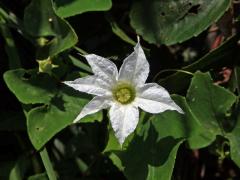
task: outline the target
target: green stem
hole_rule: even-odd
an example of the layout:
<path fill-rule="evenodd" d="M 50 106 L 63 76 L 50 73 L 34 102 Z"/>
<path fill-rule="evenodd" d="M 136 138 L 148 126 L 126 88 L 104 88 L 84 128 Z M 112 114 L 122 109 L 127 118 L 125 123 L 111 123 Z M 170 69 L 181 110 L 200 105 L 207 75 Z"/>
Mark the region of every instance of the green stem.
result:
<path fill-rule="evenodd" d="M 57 180 L 57 178 L 52 165 L 46 148 L 45 146 L 40 152 L 40 155 L 45 168 L 48 176 L 49 178 L 49 180 Z"/>

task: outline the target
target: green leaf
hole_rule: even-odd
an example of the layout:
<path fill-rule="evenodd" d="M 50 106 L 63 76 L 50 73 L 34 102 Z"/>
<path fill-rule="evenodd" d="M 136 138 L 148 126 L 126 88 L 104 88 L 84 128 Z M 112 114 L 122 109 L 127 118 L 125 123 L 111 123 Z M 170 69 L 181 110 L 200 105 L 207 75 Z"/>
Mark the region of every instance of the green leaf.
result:
<path fill-rule="evenodd" d="M 60 85 L 46 73 L 30 74 L 25 69 L 21 69 L 7 71 L 4 75 L 4 79 L 9 89 L 13 92 L 20 102 L 27 104 L 32 104 L 43 103 L 44 105 L 36 107 L 30 110 L 27 114 L 27 126 L 29 137 L 35 148 L 39 150 L 42 146 L 46 143 L 56 134 L 64 128 L 72 123 L 75 118 L 81 110 L 84 105 L 90 100 L 90 96 L 82 94 L 62 84 L 62 86 L 57 88 Z M 102 113 L 100 112 L 92 115 L 87 116 L 79 122 L 84 123 L 92 122 L 95 120 L 102 120 Z M 31 76 L 29 78 L 24 76 Z"/>
<path fill-rule="evenodd" d="M 40 73 L 36 75 L 34 74 L 31 75 L 30 72 L 27 71 L 23 69 L 17 69 L 15 70 L 11 70 L 4 73 L 4 79 L 9 89 L 13 92 L 20 102 L 24 103 L 24 104 L 45 103 L 49 103 L 51 99 L 55 96 L 56 90 L 56 84 L 54 80 L 48 75 L 44 73 Z"/>
<path fill-rule="evenodd" d="M 56 12 L 59 16 L 64 18 L 72 16 L 86 12 L 91 11 L 105 11 L 110 9 L 112 5 L 112 4 L 111 0 L 71 0 L 54 0 L 56 11 Z"/>
<path fill-rule="evenodd" d="M 129 179 L 153 179 L 157 177 L 160 179 L 170 179 L 171 177 L 172 169 L 174 166 L 176 154 L 179 145 L 184 139 L 189 141 L 193 140 L 197 140 L 196 144 L 201 143 L 200 145 L 205 145 L 213 141 L 215 137 L 209 137 L 209 133 L 199 136 L 203 127 L 196 117 L 195 117 L 187 103 L 185 98 L 180 96 L 174 95 L 172 97 L 177 104 L 182 108 L 185 114 L 183 115 L 175 111 L 166 111 L 157 115 L 152 115 L 146 114 L 140 122 L 136 131 L 136 134 L 125 151 L 121 152 L 116 144 L 116 140 L 113 134 L 110 134 L 109 141 L 105 150 L 109 153 L 109 157 L 120 170 L 124 170 L 124 172 Z M 134 164 L 138 164 L 138 168 L 134 168 Z M 156 162 L 151 162 L 152 158 Z M 157 152 L 155 156 L 153 152 Z"/>
<path fill-rule="evenodd" d="M 167 0 L 163 1 L 155 0 L 135 0 L 132 7 L 130 14 L 131 24 L 138 34 L 142 35 L 144 39 L 151 43 L 171 45 L 180 42 L 182 42 L 190 38 L 199 34 L 203 31 L 213 23 L 219 19 L 229 7 L 231 2 L 230 0 L 191 0 L 193 1 L 185 0 Z"/>
<path fill-rule="evenodd" d="M 209 74 L 207 73 L 196 72 L 193 78 L 187 94 L 187 102 L 192 112 L 197 119 L 203 127 L 199 136 L 205 136 L 209 134 L 209 137 L 215 137 L 216 135 L 220 135 L 225 136 L 225 130 L 223 127 L 223 122 L 227 112 L 231 107 L 236 100 L 236 96 L 226 89 L 222 87 L 213 84 L 213 82 Z M 209 140 L 208 144 L 201 144 L 197 138 L 189 142 L 192 148 L 198 148 L 203 147 L 213 142 Z M 213 140 L 216 138 L 212 139 Z"/>
<path fill-rule="evenodd" d="M 55 97 L 51 100 L 51 104 L 38 107 L 33 109 L 28 113 L 27 120 L 28 133 L 31 141 L 34 147 L 38 150 L 44 145 L 56 134 L 63 129 L 69 125 L 71 125 L 76 116 L 79 114 L 82 108 L 88 100 L 88 96 L 84 96 L 77 92 L 71 88 L 64 86 Z M 88 116 L 80 121 L 82 122 L 91 122 L 95 120 L 102 120 L 102 113 L 96 113 Z"/>
<path fill-rule="evenodd" d="M 77 36 L 71 26 L 67 22 L 56 15 L 52 6 L 52 0 L 32 0 L 29 6 L 25 9 L 24 16 L 24 25 L 27 32 L 31 35 L 39 39 L 39 50 L 37 56 L 38 59 L 46 59 L 50 56 L 53 56 L 73 46 L 77 43 Z"/>
<path fill-rule="evenodd" d="M 123 151 L 115 152 L 120 159 L 124 168 L 124 173 L 129 180 L 137 180 L 135 179 L 142 180 L 151 179 L 166 180 L 170 180 L 171 178 L 176 156 L 179 146 L 182 142 L 182 139 L 175 139 L 169 136 L 167 137 L 161 137 L 160 130 L 163 126 L 158 129 L 152 125 L 151 121 L 147 121 L 147 123 L 143 127 L 141 132 L 135 136 L 133 140 L 128 147 L 127 150 Z"/>

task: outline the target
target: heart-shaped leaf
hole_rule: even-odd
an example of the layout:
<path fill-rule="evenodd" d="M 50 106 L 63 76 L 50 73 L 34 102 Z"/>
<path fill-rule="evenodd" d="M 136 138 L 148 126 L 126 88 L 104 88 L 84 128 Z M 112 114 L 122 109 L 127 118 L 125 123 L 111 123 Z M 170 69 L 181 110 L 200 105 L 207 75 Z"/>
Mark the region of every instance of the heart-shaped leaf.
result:
<path fill-rule="evenodd" d="M 31 141 L 36 149 L 40 150 L 39 149 L 46 143 L 56 134 L 67 126 L 70 125 L 79 113 L 82 108 L 88 101 L 88 97 L 81 94 L 75 91 L 68 87 L 63 87 L 55 97 L 51 100 L 51 104 L 38 107 L 33 109 L 28 113 L 27 120 L 28 133 Z M 94 120 L 101 120 L 101 113 L 96 113 L 86 117 L 81 120 L 81 122 L 90 122 Z"/>
<path fill-rule="evenodd" d="M 187 94 L 187 102 L 191 110 L 194 115 L 199 121 L 203 128 L 198 130 L 200 130 L 199 137 L 205 136 L 214 137 L 217 135 L 225 136 L 225 130 L 223 127 L 223 122 L 227 112 L 231 107 L 236 100 L 236 96 L 225 88 L 215 85 L 214 85 L 212 80 L 209 74 L 207 73 L 196 72 L 193 78 Z M 201 144 L 198 137 L 188 142 L 192 148 L 200 148 L 210 144 L 215 138 L 210 141 L 206 144 Z"/>
<path fill-rule="evenodd" d="M 7 71 L 4 75 L 4 79 L 9 89 L 13 92 L 20 102 L 27 104 L 36 104 L 43 103 L 44 105 L 39 106 L 32 109 L 27 113 L 27 127 L 29 136 L 31 141 L 36 149 L 38 150 L 52 138 L 56 134 L 67 126 L 72 124 L 73 121 L 80 112 L 82 108 L 90 99 L 89 95 L 84 95 L 62 84 L 62 85 L 59 84 L 46 73 L 31 74 L 26 71 L 27 70 L 21 69 Z M 102 119 L 102 114 L 100 112 L 92 115 L 87 116 L 81 120 L 82 123 L 91 122 Z"/>

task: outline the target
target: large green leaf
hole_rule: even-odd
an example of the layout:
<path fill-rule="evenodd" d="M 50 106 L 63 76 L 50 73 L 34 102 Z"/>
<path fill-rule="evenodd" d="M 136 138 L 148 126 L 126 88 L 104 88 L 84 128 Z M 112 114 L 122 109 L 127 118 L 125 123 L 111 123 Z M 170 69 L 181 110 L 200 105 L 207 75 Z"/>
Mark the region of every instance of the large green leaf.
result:
<path fill-rule="evenodd" d="M 190 38 L 199 34 L 213 23 L 220 18 L 229 7 L 231 0 L 166 0 L 162 1 L 158 0 L 135 0 L 132 7 L 130 15 L 131 21 L 131 25 L 135 28 L 137 33 L 143 36 L 144 39 L 151 43 L 161 44 L 165 44 L 169 45 L 184 41 Z"/>
<path fill-rule="evenodd" d="M 151 117 L 150 119 L 152 120 L 153 124 L 156 128 L 163 127 L 159 132 L 162 136 L 166 137 L 167 136 L 172 136 L 175 138 L 186 138 L 188 143 L 190 144 L 190 147 L 203 147 L 209 145 L 210 142 L 214 141 L 215 137 L 214 135 L 208 132 L 208 131 L 203 134 L 202 133 L 202 132 L 204 128 L 201 123 L 197 117 L 192 111 L 192 110 L 189 106 L 184 97 L 174 95 L 173 98 L 176 103 L 182 108 L 185 114 L 183 115 L 173 111 L 168 111 Z"/>
<path fill-rule="evenodd" d="M 158 129 L 152 125 L 151 121 L 149 121 L 142 127 L 142 131 L 136 135 L 128 147 L 126 151 L 119 151 L 117 154 L 121 160 L 122 164 L 124 167 L 124 173 L 129 180 L 136 180 L 134 179 L 142 180 L 151 179 L 166 180 L 170 180 L 171 178 L 176 156 L 179 145 L 182 143 L 182 139 L 175 139 L 169 136 L 167 137 L 161 137 Z M 162 129 L 163 127 L 158 128 Z"/>
<path fill-rule="evenodd" d="M 40 45 L 38 53 L 38 59 L 46 59 L 47 57 L 55 55 L 71 47 L 77 43 L 77 36 L 74 31 L 68 23 L 63 19 L 62 19 L 55 14 L 52 4 L 52 0 L 32 0 L 29 6 L 25 9 L 24 16 L 24 24 L 26 31 L 31 35 L 39 39 L 39 45 Z"/>
<path fill-rule="evenodd" d="M 193 78 L 187 94 L 187 102 L 191 110 L 195 117 L 196 117 L 203 127 L 200 131 L 199 137 L 209 135 L 209 137 L 219 135 L 225 136 L 225 130 L 223 127 L 223 122 L 227 112 L 231 107 L 236 100 L 236 96 L 226 89 L 222 87 L 213 84 L 213 82 L 209 74 L 207 73 L 196 72 Z M 197 137 L 189 141 L 191 148 L 198 148 L 203 147 L 213 142 L 209 140 L 208 144 L 202 144 L 198 141 L 198 137 Z M 216 138 L 212 139 L 213 140 Z"/>
<path fill-rule="evenodd" d="M 110 9 L 112 5 L 112 4 L 111 0 L 71 0 L 54 0 L 55 5 L 56 9 L 56 13 L 61 17 L 67 17 L 72 16 L 86 12 L 91 11 L 105 11 Z"/>
<path fill-rule="evenodd" d="M 4 74 L 4 78 L 10 90 L 13 92 L 20 102 L 27 104 L 34 104 L 43 103 L 44 105 L 36 107 L 30 110 L 27 115 L 27 126 L 29 137 L 35 148 L 39 150 L 42 146 L 46 143 L 56 134 L 67 126 L 71 124 L 84 105 L 90 100 L 90 96 L 82 94 L 76 91 L 71 88 L 67 87 L 63 84 L 59 84 L 46 73 L 28 74 L 26 70 L 22 69 L 18 69 L 9 71 Z M 102 120 L 102 115 L 100 112 L 93 115 L 87 116 L 81 120 L 82 123 L 87 122 L 92 122 L 95 120 Z M 26 74 L 31 78 L 25 78 Z"/>
<path fill-rule="evenodd" d="M 46 74 L 44 73 L 34 74 L 32 75 L 25 70 L 23 69 L 17 69 L 15 70 L 11 70 L 4 73 L 4 79 L 9 89 L 13 92 L 20 102 L 26 104 L 45 103 L 49 103 L 51 99 L 55 96 L 56 90 L 56 85 L 55 81 Z"/>
<path fill-rule="evenodd" d="M 38 150 L 45 144 L 56 134 L 67 126 L 71 125 L 76 116 L 80 113 L 80 111 L 89 99 L 88 96 L 82 95 L 71 88 L 67 87 L 62 87 L 58 93 L 51 101 L 51 105 L 46 105 L 32 109 L 28 114 L 27 119 L 27 124 L 28 132 L 30 139 L 34 146 Z M 86 117 L 81 120 L 81 122 L 90 122 L 96 120 L 101 120 L 102 116 L 100 112 Z"/>

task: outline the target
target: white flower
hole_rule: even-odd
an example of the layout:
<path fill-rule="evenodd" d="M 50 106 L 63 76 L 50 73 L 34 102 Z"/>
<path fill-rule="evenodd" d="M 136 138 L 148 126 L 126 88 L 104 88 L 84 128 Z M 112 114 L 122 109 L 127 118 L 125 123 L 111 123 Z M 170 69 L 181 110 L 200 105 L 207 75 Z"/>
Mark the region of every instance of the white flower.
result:
<path fill-rule="evenodd" d="M 155 83 L 145 83 L 149 73 L 149 66 L 142 48 L 141 48 L 139 41 L 134 48 L 134 52 L 129 55 L 124 61 L 118 73 L 118 70 L 114 63 L 109 60 L 94 54 L 90 54 L 85 56 L 93 71 L 94 75 L 81 78 L 71 81 L 64 81 L 65 84 L 79 91 L 88 93 L 96 96 L 84 107 L 74 121 L 74 123 L 78 121 L 85 116 L 100 111 L 100 110 L 110 108 L 109 112 L 111 125 L 120 144 L 122 145 L 126 137 L 135 130 L 139 119 L 139 112 L 138 107 L 150 113 L 159 113 L 168 110 L 175 110 L 181 113 L 183 113 L 182 109 L 172 100 L 168 92 L 162 87 Z"/>

